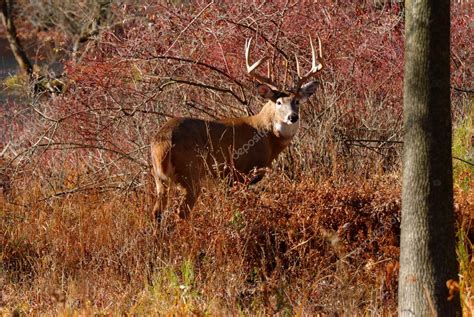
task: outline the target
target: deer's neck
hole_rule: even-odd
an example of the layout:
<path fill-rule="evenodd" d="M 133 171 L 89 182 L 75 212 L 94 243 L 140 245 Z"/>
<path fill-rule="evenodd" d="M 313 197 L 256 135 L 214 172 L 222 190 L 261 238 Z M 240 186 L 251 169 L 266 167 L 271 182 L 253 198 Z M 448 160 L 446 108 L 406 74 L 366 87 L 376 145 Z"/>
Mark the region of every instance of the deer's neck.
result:
<path fill-rule="evenodd" d="M 260 131 L 264 131 L 267 133 L 272 133 L 273 127 L 274 116 L 275 114 L 274 109 L 274 105 L 270 102 L 266 103 L 259 113 L 253 116 L 249 117 L 250 121 L 250 124 L 256 129 Z"/>
<path fill-rule="evenodd" d="M 278 152 L 280 151 L 290 144 L 297 131 L 299 127 L 299 122 L 294 124 L 289 125 L 285 123 L 278 122 L 275 118 L 275 106 L 272 102 L 268 102 L 257 115 L 250 117 L 252 126 L 256 129 L 264 132 L 271 142 L 269 142 L 276 147 Z"/>

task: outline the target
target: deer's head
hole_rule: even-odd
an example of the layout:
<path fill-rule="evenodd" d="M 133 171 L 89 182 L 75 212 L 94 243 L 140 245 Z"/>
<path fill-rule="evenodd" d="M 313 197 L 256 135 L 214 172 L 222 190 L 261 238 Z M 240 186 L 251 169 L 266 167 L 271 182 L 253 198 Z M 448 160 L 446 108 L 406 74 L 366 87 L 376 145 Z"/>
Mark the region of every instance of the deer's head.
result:
<path fill-rule="evenodd" d="M 322 69 L 324 65 L 316 58 L 316 52 L 310 36 L 310 41 L 312 57 L 312 68 L 302 76 L 298 59 L 295 54 L 298 79 L 293 88 L 287 90 L 279 88 L 268 76 L 264 76 L 254 73 L 255 69 L 260 66 L 267 56 L 250 65 L 249 58 L 249 54 L 251 39 L 246 41 L 245 50 L 245 56 L 247 72 L 257 80 L 260 84 L 257 89 L 259 95 L 270 101 L 265 107 L 272 107 L 270 112 L 272 116 L 271 120 L 274 133 L 278 136 L 286 138 L 290 138 L 294 136 L 299 126 L 299 113 L 300 105 L 307 101 L 311 95 L 315 92 L 318 84 L 316 80 L 305 82 Z M 322 58 L 322 49 L 320 41 L 318 37 L 319 49 L 319 58 Z"/>

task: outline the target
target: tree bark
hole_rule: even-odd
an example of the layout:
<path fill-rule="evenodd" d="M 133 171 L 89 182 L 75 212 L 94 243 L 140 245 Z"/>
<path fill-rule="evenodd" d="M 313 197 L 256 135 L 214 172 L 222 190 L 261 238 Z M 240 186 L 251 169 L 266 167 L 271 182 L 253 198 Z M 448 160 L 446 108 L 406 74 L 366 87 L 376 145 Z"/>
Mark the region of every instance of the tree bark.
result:
<path fill-rule="evenodd" d="M 17 36 L 16 29 L 13 20 L 13 0 L 0 0 L 0 16 L 2 23 L 6 29 L 6 36 L 13 54 L 18 64 L 21 71 L 26 74 L 30 76 L 33 72 L 33 68 L 31 63 L 26 54 Z"/>
<path fill-rule="evenodd" d="M 450 0 L 407 0 L 405 6 L 406 10 L 405 39 L 404 118 L 404 139 L 400 262 L 399 291 L 399 316 L 456 316 L 461 314 L 459 296 L 449 301 L 446 283 L 449 279 L 457 280 L 458 265 L 456 260 L 453 207 L 453 191 L 451 141 L 450 82 Z"/>

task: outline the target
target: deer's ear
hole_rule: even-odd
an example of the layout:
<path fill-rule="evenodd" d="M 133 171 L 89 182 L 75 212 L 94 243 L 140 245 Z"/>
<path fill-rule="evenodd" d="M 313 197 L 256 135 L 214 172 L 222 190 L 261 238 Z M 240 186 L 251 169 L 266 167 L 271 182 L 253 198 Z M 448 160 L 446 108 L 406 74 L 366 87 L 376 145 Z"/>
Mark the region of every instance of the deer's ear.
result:
<path fill-rule="evenodd" d="M 305 102 L 308 99 L 314 94 L 317 88 L 318 84 L 318 82 L 316 81 L 311 81 L 300 87 L 300 88 L 298 91 L 298 96 L 301 103 Z"/>
<path fill-rule="evenodd" d="M 278 97 L 278 93 L 266 85 L 262 84 L 257 86 L 257 91 L 260 96 L 266 99 L 273 100 L 271 101 L 276 101 L 277 97 Z"/>

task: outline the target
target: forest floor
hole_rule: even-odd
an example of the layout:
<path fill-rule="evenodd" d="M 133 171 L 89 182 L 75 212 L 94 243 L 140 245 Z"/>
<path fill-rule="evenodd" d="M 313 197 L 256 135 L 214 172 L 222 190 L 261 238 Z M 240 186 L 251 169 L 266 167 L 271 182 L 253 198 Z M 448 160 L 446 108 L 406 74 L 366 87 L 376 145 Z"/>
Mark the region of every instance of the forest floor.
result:
<path fill-rule="evenodd" d="M 254 187 L 236 186 L 229 189 L 219 184 L 204 192 L 188 221 L 178 220 L 171 211 L 159 226 L 150 217 L 153 196 L 140 193 L 120 195 L 89 192 L 41 202 L 34 198 L 40 188 L 30 188 L 28 193 L 18 194 L 15 201 L 0 200 L 0 237 L 2 269 L 0 273 L 0 313 L 71 315 L 116 314 L 161 315 L 257 315 L 280 314 L 300 315 L 357 313 L 363 315 L 390 315 L 396 313 L 400 208 L 400 178 L 393 174 L 360 181 L 317 181 L 308 176 L 292 181 L 274 172 Z M 474 195 L 472 191 L 456 190 L 456 212 L 458 220 L 458 254 L 462 267 L 463 298 L 472 304 L 472 260 L 467 238 L 473 234 Z M 176 210 L 178 195 L 173 205 Z"/>

